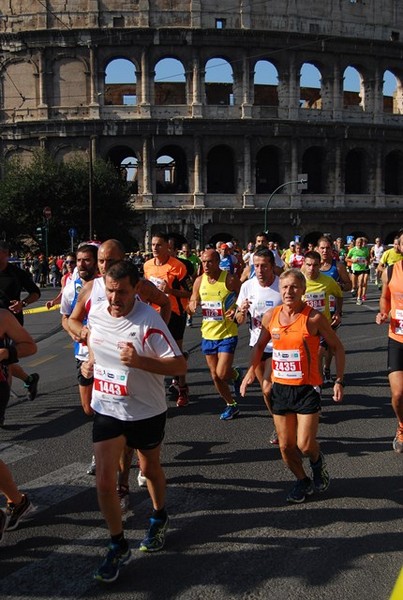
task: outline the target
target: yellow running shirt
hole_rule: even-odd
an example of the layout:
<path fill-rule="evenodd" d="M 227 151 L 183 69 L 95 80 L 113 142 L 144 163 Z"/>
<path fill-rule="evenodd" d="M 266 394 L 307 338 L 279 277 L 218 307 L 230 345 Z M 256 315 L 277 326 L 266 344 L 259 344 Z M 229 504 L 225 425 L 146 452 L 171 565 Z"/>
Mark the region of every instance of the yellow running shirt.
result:
<path fill-rule="evenodd" d="M 222 270 L 217 281 L 213 284 L 209 283 L 207 275 L 203 273 L 199 291 L 201 300 L 202 316 L 202 322 L 201 331 L 203 339 L 214 340 L 221 340 L 230 337 L 237 336 L 238 332 L 237 324 L 232 320 L 225 317 L 225 312 L 235 305 L 236 298 L 236 294 L 226 288 L 226 282 L 227 272 Z"/>

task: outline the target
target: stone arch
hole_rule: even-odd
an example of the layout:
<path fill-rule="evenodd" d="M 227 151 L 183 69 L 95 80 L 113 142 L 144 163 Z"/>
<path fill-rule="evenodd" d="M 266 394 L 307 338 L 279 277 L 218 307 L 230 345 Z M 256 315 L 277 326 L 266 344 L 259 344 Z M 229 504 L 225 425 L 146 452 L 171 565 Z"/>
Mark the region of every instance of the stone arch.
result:
<path fill-rule="evenodd" d="M 47 92 L 50 105 L 60 107 L 74 107 L 86 105 L 90 103 L 89 86 L 89 66 L 85 60 L 74 56 L 57 56 L 53 62 L 52 67 L 52 76 L 50 79 L 51 84 L 48 88 Z"/>
<path fill-rule="evenodd" d="M 363 194 L 368 192 L 367 166 L 368 162 L 368 157 L 364 150 L 356 147 L 348 152 L 345 158 L 345 194 Z"/>
<path fill-rule="evenodd" d="M 280 184 L 280 175 L 281 153 L 279 147 L 269 146 L 265 146 L 259 150 L 256 156 L 256 194 L 271 194 Z"/>
<path fill-rule="evenodd" d="M 345 109 L 358 110 L 362 110 L 364 106 L 365 93 L 364 88 L 364 81 L 362 73 L 356 66 L 348 65 L 343 72 L 343 105 Z"/>
<path fill-rule="evenodd" d="M 137 89 L 136 66 L 131 60 L 123 57 L 116 57 L 109 60 L 105 67 L 104 90 L 104 101 L 105 105 L 126 105 L 130 106 L 137 105 Z"/>
<path fill-rule="evenodd" d="M 306 190 L 302 190 L 302 193 L 308 194 L 306 193 L 318 194 L 327 192 L 325 182 L 326 178 L 325 171 L 325 162 L 326 152 L 324 147 L 312 146 L 305 151 L 302 157 L 302 172 L 308 174 L 308 187 Z"/>
<path fill-rule="evenodd" d="M 301 65 L 300 72 L 300 107 L 308 109 L 320 109 L 322 106 L 322 97 L 321 88 L 322 74 L 317 65 L 310 62 L 306 62 Z"/>
<path fill-rule="evenodd" d="M 132 194 L 138 193 L 139 189 L 139 169 L 140 163 L 139 154 L 132 147 L 124 145 L 119 145 L 111 148 L 107 154 L 106 159 L 110 161 L 126 180 Z"/>
<path fill-rule="evenodd" d="M 402 79 L 397 75 L 397 71 L 390 69 L 386 69 L 383 73 L 383 85 L 382 89 L 383 99 L 383 112 L 391 114 L 403 114 L 403 96 Z"/>
<path fill-rule="evenodd" d="M 224 194 L 235 193 L 235 179 L 234 156 L 233 150 L 228 145 L 217 145 L 210 149 L 207 156 L 207 193 L 220 193 Z"/>
<path fill-rule="evenodd" d="M 234 91 L 233 70 L 229 61 L 223 57 L 215 57 L 208 60 L 205 65 L 205 90 L 206 104 L 211 105 L 235 105 Z"/>
<path fill-rule="evenodd" d="M 234 235 L 225 231 L 223 231 L 213 235 L 209 238 L 208 243 L 214 246 L 214 250 L 218 241 L 220 241 L 226 243 L 232 240 Z"/>
<path fill-rule="evenodd" d="M 176 145 L 166 145 L 159 150 L 156 156 L 156 162 L 155 166 L 156 174 L 156 189 L 157 193 L 188 193 L 188 172 L 186 156 L 184 149 Z"/>
<path fill-rule="evenodd" d="M 5 63 L 1 72 L 2 89 L 1 93 L 2 103 L 2 108 L 7 112 L 36 107 L 39 99 L 38 78 L 38 72 L 36 64 L 31 60 L 24 61 L 20 60 L 13 60 Z"/>
<path fill-rule="evenodd" d="M 308 244 L 314 244 L 314 246 L 316 246 L 319 238 L 323 235 L 323 232 L 319 231 L 311 231 L 304 235 L 302 242 L 303 246 L 306 250 Z"/>
<path fill-rule="evenodd" d="M 403 195 L 403 152 L 399 150 L 390 151 L 385 157 L 384 166 L 384 191 L 386 195 Z"/>
<path fill-rule="evenodd" d="M 34 149 L 25 148 L 20 146 L 17 148 L 11 148 L 6 152 L 4 157 L 6 163 L 11 161 L 16 160 L 23 166 L 29 166 L 32 162 L 34 158 Z"/>
<path fill-rule="evenodd" d="M 399 231 L 397 230 L 393 230 L 386 234 L 384 241 L 384 245 L 393 245 L 394 240 L 397 235 L 398 237 Z"/>
<path fill-rule="evenodd" d="M 154 87 L 154 96 L 156 105 L 174 105 L 178 104 L 182 105 L 186 104 L 186 80 L 185 69 L 182 62 L 176 58 L 172 57 L 165 57 L 158 60 L 155 66 Z"/>
<path fill-rule="evenodd" d="M 278 106 L 278 71 L 275 65 L 271 62 L 265 59 L 261 59 L 256 62 L 254 66 L 254 105 Z"/>
<path fill-rule="evenodd" d="M 88 154 L 86 149 L 79 146 L 74 146 L 66 144 L 60 144 L 54 151 L 53 156 L 55 160 L 60 162 L 67 163 L 73 160 L 79 156 L 85 161 L 88 162 Z"/>

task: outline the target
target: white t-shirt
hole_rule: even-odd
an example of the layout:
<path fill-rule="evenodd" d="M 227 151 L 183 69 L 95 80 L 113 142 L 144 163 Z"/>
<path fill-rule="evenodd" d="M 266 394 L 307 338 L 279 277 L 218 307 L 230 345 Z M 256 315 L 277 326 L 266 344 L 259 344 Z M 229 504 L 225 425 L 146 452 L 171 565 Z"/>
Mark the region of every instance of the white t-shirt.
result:
<path fill-rule="evenodd" d="M 98 413 L 126 421 L 135 421 L 150 418 L 164 412 L 167 408 L 165 396 L 164 376 L 135 368 L 129 368 L 120 362 L 120 347 L 126 342 L 132 343 L 138 354 L 147 357 L 160 358 L 180 356 L 181 352 L 161 317 L 153 308 L 137 299 L 132 310 L 126 317 L 112 317 L 108 310 L 108 302 L 104 301 L 91 307 L 88 322 L 90 333 L 90 345 L 95 357 L 94 378 L 91 407 Z"/>
<path fill-rule="evenodd" d="M 377 246 L 378 245 L 374 245 L 372 249 L 374 257 L 374 262 L 378 264 L 380 261 L 383 253 L 385 249 L 384 249 L 383 245 Z"/>
<path fill-rule="evenodd" d="M 105 281 L 103 277 L 99 277 L 94 279 L 90 295 L 86 303 L 86 310 L 87 314 L 90 312 L 91 308 L 101 302 L 106 301 L 106 292 Z"/>
<path fill-rule="evenodd" d="M 250 320 L 250 346 L 254 346 L 259 338 L 262 324 L 262 319 L 265 312 L 275 306 L 281 304 L 281 296 L 279 290 L 279 278 L 276 276 L 271 286 L 267 287 L 261 286 L 257 278 L 253 277 L 242 284 L 237 300 L 238 308 L 244 300 L 248 299 L 250 304 L 249 308 Z M 272 353 L 272 344 L 270 340 L 264 351 Z"/>
<path fill-rule="evenodd" d="M 66 316 L 70 316 L 73 311 L 78 295 L 83 286 L 83 284 L 80 278 L 76 278 L 69 281 L 66 285 L 63 290 L 60 309 L 60 313 Z M 74 342 L 74 354 L 76 359 L 83 361 L 87 360 L 89 354 L 87 345 L 76 342 Z"/>

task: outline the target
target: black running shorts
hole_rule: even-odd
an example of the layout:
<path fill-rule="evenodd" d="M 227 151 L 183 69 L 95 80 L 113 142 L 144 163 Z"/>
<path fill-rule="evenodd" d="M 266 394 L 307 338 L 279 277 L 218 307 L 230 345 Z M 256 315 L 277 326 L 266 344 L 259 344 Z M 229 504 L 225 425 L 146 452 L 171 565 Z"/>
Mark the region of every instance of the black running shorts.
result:
<path fill-rule="evenodd" d="M 181 315 L 177 314 L 173 312 L 171 314 L 170 320 L 168 324 L 168 328 L 175 341 L 179 341 L 183 340 L 186 326 L 186 322 L 187 314 L 185 313 Z"/>
<path fill-rule="evenodd" d="M 163 440 L 165 433 L 165 427 L 167 412 L 165 411 L 159 415 L 146 419 L 135 421 L 123 421 L 110 416 L 103 415 L 95 412 L 93 426 L 93 443 L 100 442 L 118 437 L 124 435 L 126 439 L 126 444 L 131 448 L 142 450 L 150 450 L 156 448 Z"/>
<path fill-rule="evenodd" d="M 289 413 L 306 414 L 313 414 L 319 412 L 321 408 L 321 399 L 319 391 L 314 387 L 310 385 L 302 385 L 296 386 L 280 384 L 274 381 L 272 388 L 270 400 L 272 413 L 276 415 L 284 415 Z"/>
<path fill-rule="evenodd" d="M 392 338 L 388 338 L 388 361 L 387 365 L 388 373 L 399 371 L 403 371 L 403 343 L 398 342 Z"/>
<path fill-rule="evenodd" d="M 76 359 L 77 379 L 79 385 L 85 387 L 93 385 L 93 377 L 89 378 L 86 378 L 82 375 L 81 370 L 81 366 L 83 361 Z"/>

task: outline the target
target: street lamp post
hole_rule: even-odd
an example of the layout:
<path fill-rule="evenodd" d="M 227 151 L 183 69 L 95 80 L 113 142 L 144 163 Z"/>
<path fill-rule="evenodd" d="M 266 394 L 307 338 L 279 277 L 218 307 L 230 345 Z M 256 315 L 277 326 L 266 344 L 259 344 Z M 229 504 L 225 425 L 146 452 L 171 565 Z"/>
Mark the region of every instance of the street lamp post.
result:
<path fill-rule="evenodd" d="M 89 187 L 88 191 L 89 199 L 89 239 L 92 240 L 93 238 L 93 157 L 92 144 L 92 140 L 90 140 L 89 147 Z"/>
<path fill-rule="evenodd" d="M 44 223 L 45 243 L 45 255 L 48 259 L 48 240 L 49 224 L 49 220 L 52 216 L 52 212 L 50 207 L 46 206 L 43 210 Z"/>
<path fill-rule="evenodd" d="M 298 180 L 289 181 L 282 184 L 277 187 L 270 195 L 266 203 L 264 217 L 264 231 L 266 232 L 268 231 L 267 226 L 267 215 L 269 206 L 271 201 L 273 197 L 278 191 L 287 186 L 293 184 L 299 184 L 299 189 L 306 189 L 307 179 L 307 175 L 301 175 Z"/>

